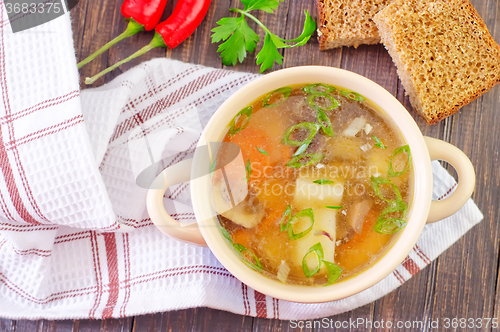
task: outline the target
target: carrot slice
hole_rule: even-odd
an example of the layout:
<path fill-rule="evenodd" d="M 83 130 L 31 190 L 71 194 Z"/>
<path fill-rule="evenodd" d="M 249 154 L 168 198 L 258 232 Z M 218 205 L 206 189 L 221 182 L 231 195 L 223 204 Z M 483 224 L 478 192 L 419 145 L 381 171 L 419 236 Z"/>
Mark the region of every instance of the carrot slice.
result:
<path fill-rule="evenodd" d="M 245 164 L 249 159 L 251 166 L 250 180 L 257 180 L 263 176 L 264 169 L 269 163 L 270 157 L 258 151 L 257 147 L 267 152 L 269 149 L 269 144 L 270 140 L 264 131 L 254 128 L 248 127 L 237 134 L 232 136 L 227 135 L 225 141 L 236 144 L 240 147 L 243 159 Z"/>
<path fill-rule="evenodd" d="M 385 234 L 379 234 L 373 230 L 379 214 L 372 210 L 369 211 L 364 222 L 361 234 L 355 234 L 351 240 L 338 246 L 336 253 L 337 263 L 345 269 L 348 270 L 352 270 L 370 261 L 370 259 L 382 250 L 391 238 L 391 235 Z"/>
<path fill-rule="evenodd" d="M 370 210 L 367 214 L 365 218 L 365 220 L 363 224 L 361 233 L 360 234 L 356 233 L 355 234 L 353 238 L 348 242 L 345 244 L 351 244 L 351 246 L 364 241 L 365 238 L 369 236 L 374 231 L 373 229 L 375 225 L 377 220 L 378 214 L 372 210 Z"/>
<path fill-rule="evenodd" d="M 280 221 L 286 208 L 286 202 L 282 201 L 277 203 L 279 204 L 274 205 L 270 210 L 270 211 L 260 223 L 257 227 L 257 231 L 264 234 L 272 229 L 280 229 Z"/>
<path fill-rule="evenodd" d="M 250 248 L 250 244 L 253 242 L 253 231 L 245 229 L 239 228 L 234 231 L 231 236 L 234 243 L 238 243 L 246 247 L 246 248 Z"/>

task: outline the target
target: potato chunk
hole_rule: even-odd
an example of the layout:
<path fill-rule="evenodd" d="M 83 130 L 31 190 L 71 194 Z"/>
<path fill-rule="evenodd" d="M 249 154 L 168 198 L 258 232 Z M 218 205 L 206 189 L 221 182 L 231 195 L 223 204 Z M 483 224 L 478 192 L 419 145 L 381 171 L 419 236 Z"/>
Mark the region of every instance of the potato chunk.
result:
<path fill-rule="evenodd" d="M 294 198 L 294 204 L 301 209 L 310 207 L 313 205 L 338 205 L 341 201 L 344 188 L 343 183 L 338 180 L 329 180 L 334 183 L 328 184 L 320 184 L 313 182 L 320 179 L 313 177 L 297 177 Z"/>
<path fill-rule="evenodd" d="M 324 259 L 330 262 L 334 262 L 335 248 L 335 240 L 336 236 L 335 232 L 336 226 L 336 216 L 337 210 L 334 210 L 322 207 L 313 208 L 315 221 L 313 228 L 307 235 L 300 239 L 294 241 L 294 249 L 292 255 L 292 261 L 294 265 L 301 266 L 304 257 L 310 248 L 317 243 L 320 242 L 323 248 L 324 255 Z"/>
<path fill-rule="evenodd" d="M 342 161 L 356 163 L 361 160 L 365 153 L 361 148 L 366 142 L 362 139 L 357 137 L 345 136 L 335 136 L 337 137 L 330 138 L 327 142 L 327 154 L 325 158 L 326 161 Z"/>
<path fill-rule="evenodd" d="M 292 263 L 301 267 L 303 258 L 311 247 L 320 241 L 323 248 L 324 255 L 324 259 L 330 262 L 334 262 L 336 231 L 336 215 L 338 210 L 327 208 L 324 206 L 337 206 L 341 203 L 344 189 L 343 180 L 338 178 L 327 178 L 321 177 L 321 179 L 312 176 L 301 176 L 297 178 L 293 206 L 299 209 L 313 208 L 314 218 L 314 224 L 312 230 L 304 237 L 294 241 L 294 247 L 292 255 Z M 322 179 L 334 182 L 323 184 L 313 182 Z"/>

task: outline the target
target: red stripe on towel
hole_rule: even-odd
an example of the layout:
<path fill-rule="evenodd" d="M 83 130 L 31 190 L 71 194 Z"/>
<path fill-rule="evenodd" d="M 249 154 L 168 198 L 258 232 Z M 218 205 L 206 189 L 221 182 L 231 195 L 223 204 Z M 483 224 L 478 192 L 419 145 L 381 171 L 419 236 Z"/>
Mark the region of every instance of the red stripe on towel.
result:
<path fill-rule="evenodd" d="M 400 275 L 399 271 L 395 270 L 394 271 L 393 273 L 398 280 L 401 284 L 402 285 L 405 281 L 405 280 L 401 274 Z"/>
<path fill-rule="evenodd" d="M 402 263 L 402 264 L 407 271 L 413 276 L 414 275 L 420 271 L 420 269 L 412 259 L 408 256 L 407 256 L 405 260 Z"/>
<path fill-rule="evenodd" d="M 256 311 L 257 317 L 263 318 L 267 318 L 267 311 L 266 296 L 258 291 L 254 290 L 254 294 L 256 306 Z"/>
<path fill-rule="evenodd" d="M 120 316 L 125 318 L 126 314 L 126 308 L 130 298 L 130 286 L 129 281 L 131 277 L 130 270 L 130 255 L 129 234 L 125 233 L 122 240 L 123 241 L 124 263 L 125 275 L 124 286 L 125 294 L 123 302 L 120 311 Z"/>
<path fill-rule="evenodd" d="M 431 262 L 430 258 L 421 250 L 419 246 L 415 244 L 414 248 L 413 249 L 416 253 L 426 264 L 430 264 Z"/>
<path fill-rule="evenodd" d="M 95 274 L 97 287 L 95 300 L 94 304 L 89 313 L 89 318 L 96 318 L 96 310 L 98 309 L 101 299 L 103 291 L 102 286 L 102 277 L 100 264 L 99 257 L 99 253 L 97 237 L 95 232 L 91 232 L 92 255 L 93 253 L 94 272 Z"/>
<path fill-rule="evenodd" d="M 46 108 L 54 106 L 65 102 L 75 98 L 79 96 L 79 91 L 75 90 L 59 97 L 49 99 L 39 103 L 21 111 L 11 115 L 6 115 L 0 118 L 0 124 L 3 124 L 12 121 L 16 120 L 25 116 Z"/>
<path fill-rule="evenodd" d="M 5 182 L 7 188 L 13 204 L 17 212 L 22 219 L 26 222 L 36 225 L 40 225 L 41 223 L 34 219 L 30 213 L 28 212 L 23 203 L 16 185 L 12 169 L 10 165 L 4 143 L 2 137 L 2 131 L 0 127 L 0 167 L 2 171 Z"/>
<path fill-rule="evenodd" d="M 25 207 L 23 203 L 15 183 L 13 172 L 8 157 L 0 125 L 0 164 L 10 196 L 15 208 L 23 220 L 29 223 L 36 224 L 40 224 L 40 222 L 34 219 Z M 0 73 L 1 77 L 0 82 L 2 92 L 2 96 L 5 108 L 6 115 L 12 115 L 10 104 L 6 75 L 5 45 L 4 44 L 4 28 L 1 26 L 0 37 L 0 48 L 1 68 Z M 24 187 L 27 196 L 32 206 L 37 214 L 46 221 L 48 221 L 41 212 L 34 198 L 28 183 L 24 169 L 21 162 L 18 150 L 14 149 L 13 151 L 19 176 Z M 9 136 L 11 140 L 15 137 L 12 123 L 8 123 Z"/>
<path fill-rule="evenodd" d="M 113 312 L 115 307 L 117 303 L 119 292 L 119 282 L 118 259 L 116 242 L 116 238 L 114 233 L 104 233 L 104 239 L 106 251 L 108 272 L 109 278 L 109 294 L 108 299 L 102 314 L 102 318 L 104 319 L 113 317 Z"/>
<path fill-rule="evenodd" d="M 244 315 L 249 315 L 250 313 L 250 306 L 248 296 L 248 287 L 244 284 L 242 282 L 242 294 L 244 309 Z"/>

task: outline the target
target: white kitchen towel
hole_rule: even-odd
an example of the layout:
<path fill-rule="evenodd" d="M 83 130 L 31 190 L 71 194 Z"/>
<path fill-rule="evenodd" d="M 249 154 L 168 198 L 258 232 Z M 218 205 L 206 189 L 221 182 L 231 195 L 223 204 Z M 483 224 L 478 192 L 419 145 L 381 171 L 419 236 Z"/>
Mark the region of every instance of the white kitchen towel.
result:
<path fill-rule="evenodd" d="M 401 265 L 380 283 L 357 295 L 338 301 L 321 304 L 297 304 L 270 298 L 242 284 L 220 265 L 208 249 L 181 243 L 162 234 L 150 222 L 145 208 L 146 182 L 141 176 L 152 163 L 163 160 L 166 167 L 190 156 L 202 129 L 218 106 L 235 91 L 259 75 L 211 68 L 165 59 L 152 60 L 133 68 L 104 86 L 80 92 L 69 19 L 67 15 L 33 29 L 13 34 L 4 14 L 0 27 L 0 165 L 1 169 L 0 194 L 0 316 L 15 319 L 64 319 L 120 317 L 200 306 L 205 306 L 253 316 L 282 319 L 310 319 L 337 314 L 371 302 L 398 287 L 430 262 L 482 219 L 482 214 L 471 200 L 454 216 L 426 227 L 416 246 Z M 171 187 L 165 196 L 165 205 L 172 216 L 181 221 L 194 221 L 189 195 L 189 184 Z M 456 182 L 438 163 L 434 163 L 434 198 L 444 198 L 452 192 Z"/>

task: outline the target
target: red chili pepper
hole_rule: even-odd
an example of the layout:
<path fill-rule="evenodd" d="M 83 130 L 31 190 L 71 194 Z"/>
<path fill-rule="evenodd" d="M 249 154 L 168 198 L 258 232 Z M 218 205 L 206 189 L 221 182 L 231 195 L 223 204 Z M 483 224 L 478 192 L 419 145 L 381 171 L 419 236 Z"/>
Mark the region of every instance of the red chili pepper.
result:
<path fill-rule="evenodd" d="M 179 0 L 178 4 L 175 7 L 171 16 L 165 21 L 159 24 L 155 29 L 163 38 L 166 47 L 171 48 L 175 48 L 192 34 L 200 24 L 204 18 L 208 10 L 211 0 Z"/>
<path fill-rule="evenodd" d="M 100 54 L 102 53 L 118 42 L 141 31 L 149 31 L 154 29 L 158 25 L 167 2 L 167 0 L 125 0 L 121 8 L 121 13 L 129 22 L 125 31 L 85 59 L 76 66 L 80 68 L 91 61 Z"/>
<path fill-rule="evenodd" d="M 211 0 L 178 0 L 178 1 L 171 16 L 165 21 L 157 25 L 153 39 L 149 44 L 125 59 L 119 62 L 90 78 L 86 78 L 85 83 L 90 84 L 94 83 L 97 79 L 125 63 L 145 53 L 154 48 L 158 47 L 175 48 L 193 33 L 205 17 L 209 7 Z"/>
<path fill-rule="evenodd" d="M 158 25 L 167 2 L 167 0 L 125 0 L 121 7 L 121 11 L 122 15 L 126 18 L 135 20 L 139 24 L 143 25 L 146 31 L 151 31 Z"/>

